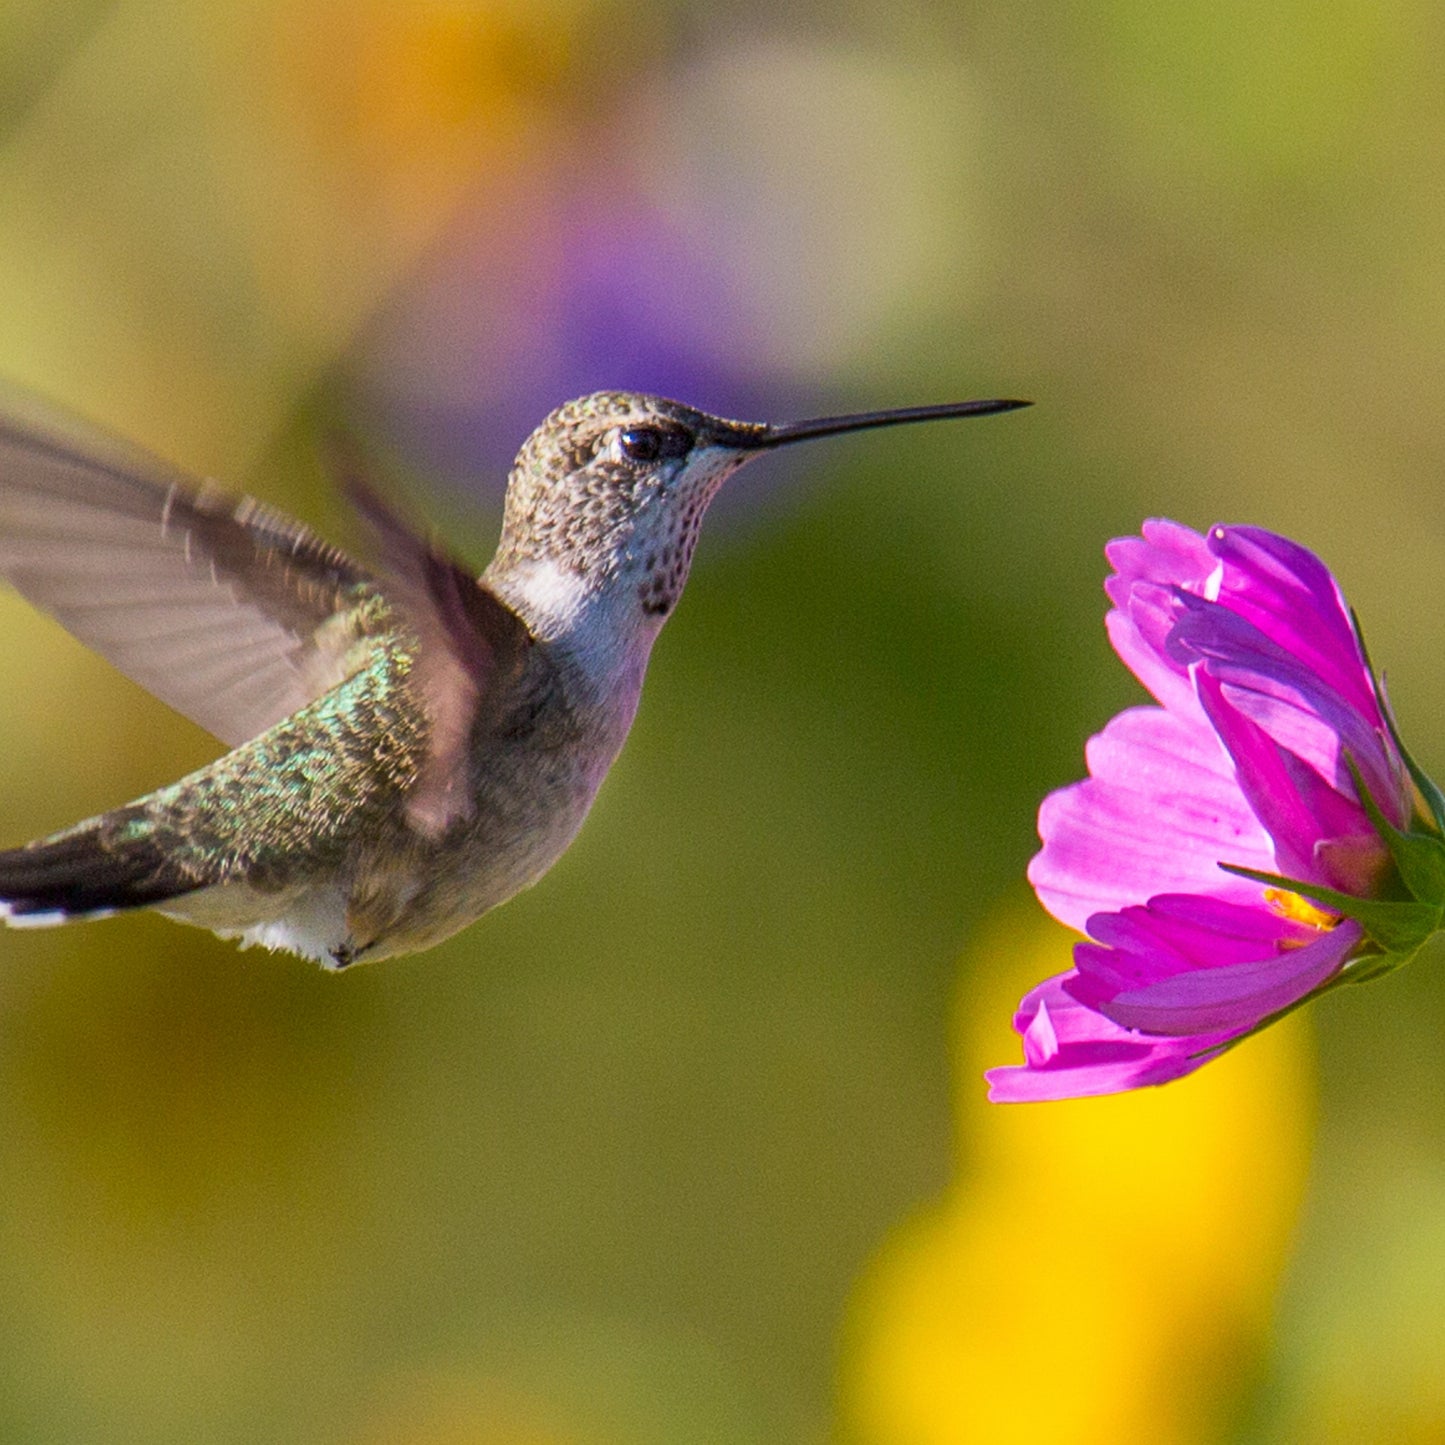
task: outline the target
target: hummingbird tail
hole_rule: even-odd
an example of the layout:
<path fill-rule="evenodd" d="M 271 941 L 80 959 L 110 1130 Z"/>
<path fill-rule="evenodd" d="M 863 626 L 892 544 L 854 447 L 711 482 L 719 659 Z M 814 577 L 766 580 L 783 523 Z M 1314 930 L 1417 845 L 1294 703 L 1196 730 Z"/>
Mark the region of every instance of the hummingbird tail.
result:
<path fill-rule="evenodd" d="M 105 916 L 124 910 L 157 904 L 204 887 L 205 883 L 176 867 L 146 828 L 133 826 L 137 820 L 129 810 L 119 810 L 17 848 L 0 851 L 0 919 L 14 927 L 40 927 Z"/>

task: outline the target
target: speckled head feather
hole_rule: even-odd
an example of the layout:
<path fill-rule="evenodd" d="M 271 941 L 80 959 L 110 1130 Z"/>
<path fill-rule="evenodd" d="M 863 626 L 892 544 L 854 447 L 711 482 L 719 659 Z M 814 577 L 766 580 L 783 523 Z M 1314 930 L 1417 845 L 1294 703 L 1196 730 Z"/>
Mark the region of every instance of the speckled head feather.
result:
<path fill-rule="evenodd" d="M 766 425 L 719 419 L 673 401 L 634 393 L 600 392 L 567 403 L 550 414 L 523 444 L 509 478 L 502 536 L 496 564 L 544 560 L 562 564 L 582 574 L 600 572 L 604 578 L 643 562 L 661 538 L 645 536 L 639 523 L 665 503 L 669 513 L 692 512 L 691 542 L 707 504 L 725 479 L 768 434 Z M 644 448 L 629 456 L 624 437 L 635 431 L 659 437 L 655 455 Z M 707 452 L 715 453 L 713 465 L 699 464 Z"/>

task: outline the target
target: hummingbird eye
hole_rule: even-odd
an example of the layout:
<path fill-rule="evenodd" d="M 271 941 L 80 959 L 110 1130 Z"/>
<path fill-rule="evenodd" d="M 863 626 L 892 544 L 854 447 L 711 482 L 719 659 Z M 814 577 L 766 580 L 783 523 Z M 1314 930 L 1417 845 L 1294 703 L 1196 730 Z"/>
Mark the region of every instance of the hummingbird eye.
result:
<path fill-rule="evenodd" d="M 618 434 L 618 444 L 624 456 L 632 461 L 647 464 L 666 458 L 681 458 L 691 449 L 694 439 L 691 433 L 680 427 L 649 426 L 627 427 Z"/>

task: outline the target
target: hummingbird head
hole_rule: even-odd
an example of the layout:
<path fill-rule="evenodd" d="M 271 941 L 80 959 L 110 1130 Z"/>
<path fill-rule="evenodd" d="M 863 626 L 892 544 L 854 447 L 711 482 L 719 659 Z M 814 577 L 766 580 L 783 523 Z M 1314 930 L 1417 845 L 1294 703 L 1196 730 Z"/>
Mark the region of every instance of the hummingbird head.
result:
<path fill-rule="evenodd" d="M 670 575 L 680 590 L 704 511 L 722 481 L 746 459 L 746 451 L 722 443 L 724 437 L 763 430 L 723 421 L 668 400 L 626 392 L 601 392 L 568 403 L 551 413 L 523 444 L 509 479 L 498 560 L 513 565 L 532 563 L 567 575 L 587 590 L 614 591 L 631 583 L 648 589 L 644 608 L 651 606 Z"/>
<path fill-rule="evenodd" d="M 685 583 L 704 513 L 722 483 L 743 464 L 767 450 L 801 440 L 864 428 L 1009 410 L 1029 403 L 993 400 L 826 418 L 779 425 L 725 420 L 662 398 L 627 392 L 601 392 L 567 403 L 550 414 L 524 443 L 509 478 L 501 541 L 489 577 L 521 580 L 523 586 L 507 588 L 553 627 L 591 600 L 603 599 L 620 604 L 655 629 L 674 607 Z"/>

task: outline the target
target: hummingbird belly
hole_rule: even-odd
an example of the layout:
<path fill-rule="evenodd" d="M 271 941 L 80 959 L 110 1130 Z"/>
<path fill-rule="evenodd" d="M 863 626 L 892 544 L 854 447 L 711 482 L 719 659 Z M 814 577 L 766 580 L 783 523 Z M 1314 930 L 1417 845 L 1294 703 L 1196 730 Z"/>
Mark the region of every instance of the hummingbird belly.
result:
<path fill-rule="evenodd" d="M 206 927 L 225 939 L 296 953 L 332 970 L 434 946 L 541 878 L 576 836 L 596 789 L 578 791 L 550 811 L 543 823 L 523 831 L 485 827 L 466 830 L 471 835 L 420 848 L 399 837 L 393 850 L 369 848 L 353 870 L 340 877 L 320 877 L 277 890 L 259 889 L 242 880 L 219 884 L 181 897 L 156 909 L 168 917 Z"/>

